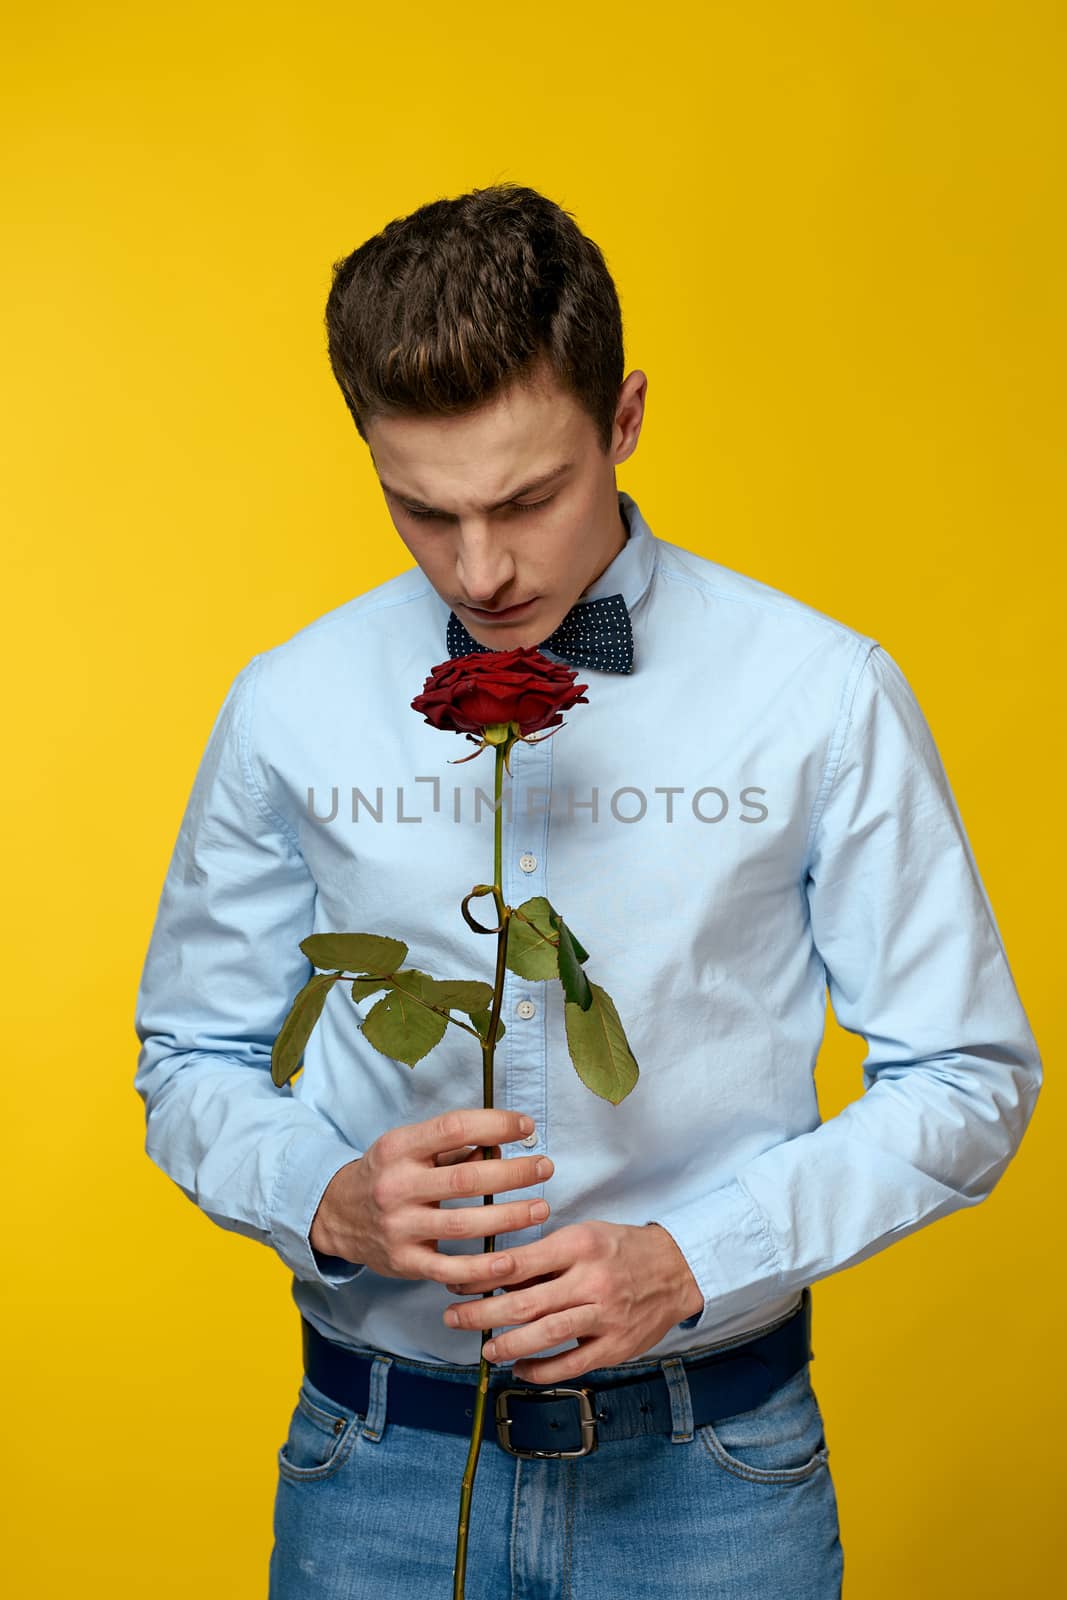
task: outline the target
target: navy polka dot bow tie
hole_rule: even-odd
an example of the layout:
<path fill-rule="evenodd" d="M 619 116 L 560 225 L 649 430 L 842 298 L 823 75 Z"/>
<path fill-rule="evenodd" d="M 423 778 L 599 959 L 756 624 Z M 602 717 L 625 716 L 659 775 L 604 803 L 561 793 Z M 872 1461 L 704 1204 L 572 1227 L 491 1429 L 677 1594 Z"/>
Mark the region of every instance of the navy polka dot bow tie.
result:
<path fill-rule="evenodd" d="M 540 644 L 575 667 L 630 674 L 633 668 L 633 639 L 629 612 L 623 597 L 620 593 L 590 601 L 576 603 L 553 633 Z M 474 639 L 454 612 L 450 612 L 447 628 L 447 642 L 450 658 L 491 649 Z"/>

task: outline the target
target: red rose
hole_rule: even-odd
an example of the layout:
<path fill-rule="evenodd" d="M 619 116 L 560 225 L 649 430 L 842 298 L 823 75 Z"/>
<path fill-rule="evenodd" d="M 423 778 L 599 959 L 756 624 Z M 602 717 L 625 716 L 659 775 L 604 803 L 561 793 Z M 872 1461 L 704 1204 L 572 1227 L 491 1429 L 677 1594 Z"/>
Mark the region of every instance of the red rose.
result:
<path fill-rule="evenodd" d="M 434 667 L 425 682 L 423 691 L 411 703 L 412 708 L 423 713 L 426 721 L 438 729 L 473 735 L 482 734 L 487 726 L 515 723 L 521 736 L 562 724 L 562 712 L 588 700 L 583 692 L 589 685 L 574 683 L 578 672 L 545 656 L 535 647 L 523 647 L 505 651 L 476 652 L 448 660 Z"/>

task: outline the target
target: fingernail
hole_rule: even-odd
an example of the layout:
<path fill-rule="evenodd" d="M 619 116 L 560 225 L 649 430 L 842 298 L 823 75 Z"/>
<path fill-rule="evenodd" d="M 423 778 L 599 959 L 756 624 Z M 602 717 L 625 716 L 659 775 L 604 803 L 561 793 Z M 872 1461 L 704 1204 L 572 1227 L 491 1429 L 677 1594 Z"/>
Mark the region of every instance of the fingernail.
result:
<path fill-rule="evenodd" d="M 494 1343 L 490 1341 L 483 1346 L 483 1354 L 487 1360 L 494 1360 L 496 1353 L 496 1348 Z"/>
<path fill-rule="evenodd" d="M 520 1116 L 520 1128 L 523 1134 L 528 1134 L 534 1131 L 534 1121 L 527 1115 Z"/>
<path fill-rule="evenodd" d="M 448 1309 L 445 1314 L 445 1320 L 448 1325 L 452 1327 L 458 1326 L 459 1319 L 458 1314 L 454 1309 Z"/>
<path fill-rule="evenodd" d="M 508 1257 L 497 1257 L 493 1260 L 492 1267 L 492 1272 L 498 1276 L 502 1276 L 511 1270 L 511 1263 Z"/>
<path fill-rule="evenodd" d="M 552 1169 L 551 1162 L 546 1158 L 542 1158 L 537 1161 L 535 1168 L 536 1175 L 543 1178 L 549 1176 Z"/>
<path fill-rule="evenodd" d="M 544 1200 L 535 1201 L 531 1206 L 531 1216 L 536 1220 L 542 1220 L 548 1216 L 549 1212 L 549 1206 Z"/>

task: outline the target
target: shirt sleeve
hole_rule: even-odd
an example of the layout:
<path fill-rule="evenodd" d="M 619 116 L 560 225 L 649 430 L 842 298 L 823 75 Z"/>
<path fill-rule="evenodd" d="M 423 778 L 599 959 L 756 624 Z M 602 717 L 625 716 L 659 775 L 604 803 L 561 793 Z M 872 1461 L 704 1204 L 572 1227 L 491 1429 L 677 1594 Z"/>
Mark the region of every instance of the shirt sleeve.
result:
<path fill-rule="evenodd" d="M 271 1049 L 294 997 L 314 970 L 297 946 L 312 929 L 315 886 L 294 836 L 257 787 L 249 759 L 249 729 L 259 655 L 235 677 L 214 723 L 198 770 L 167 871 L 136 1000 L 135 1027 L 141 1046 L 134 1080 L 146 1114 L 146 1153 L 215 1224 L 272 1246 L 296 1276 L 337 1288 L 365 1270 L 362 1265 L 312 1250 L 309 1230 L 324 1189 L 340 1167 L 361 1156 L 328 1120 L 270 1078 Z"/>
<path fill-rule="evenodd" d="M 705 1297 L 705 1312 L 724 1320 L 860 1262 L 906 1235 L 987 1197 L 1019 1147 L 1043 1082 L 1038 1050 L 1015 987 L 996 922 L 929 728 L 900 668 L 880 645 L 871 645 L 830 747 L 825 780 L 813 814 L 804 882 L 813 941 L 820 956 L 837 1021 L 866 1040 L 862 1096 L 816 1128 L 765 1150 L 705 1198 L 656 1218 L 676 1239 Z"/>

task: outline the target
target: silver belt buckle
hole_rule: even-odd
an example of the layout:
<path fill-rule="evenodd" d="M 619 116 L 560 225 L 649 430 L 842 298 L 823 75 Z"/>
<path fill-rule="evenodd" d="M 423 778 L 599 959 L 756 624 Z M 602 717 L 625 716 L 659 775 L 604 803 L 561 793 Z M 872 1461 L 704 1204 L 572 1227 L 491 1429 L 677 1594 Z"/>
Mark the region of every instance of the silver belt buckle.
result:
<path fill-rule="evenodd" d="M 497 1391 L 495 1403 L 495 1417 L 498 1442 L 509 1453 L 521 1459 L 569 1459 L 588 1455 L 596 1449 L 598 1444 L 596 1418 L 592 1409 L 592 1390 L 564 1387 L 547 1390 L 535 1390 L 513 1387 Z M 512 1395 L 531 1396 L 547 1399 L 572 1398 L 578 1401 L 581 1433 L 583 1442 L 581 1448 L 574 1450 L 542 1450 L 524 1451 L 513 1446 L 510 1440 L 511 1417 L 508 1412 L 507 1398 Z"/>

